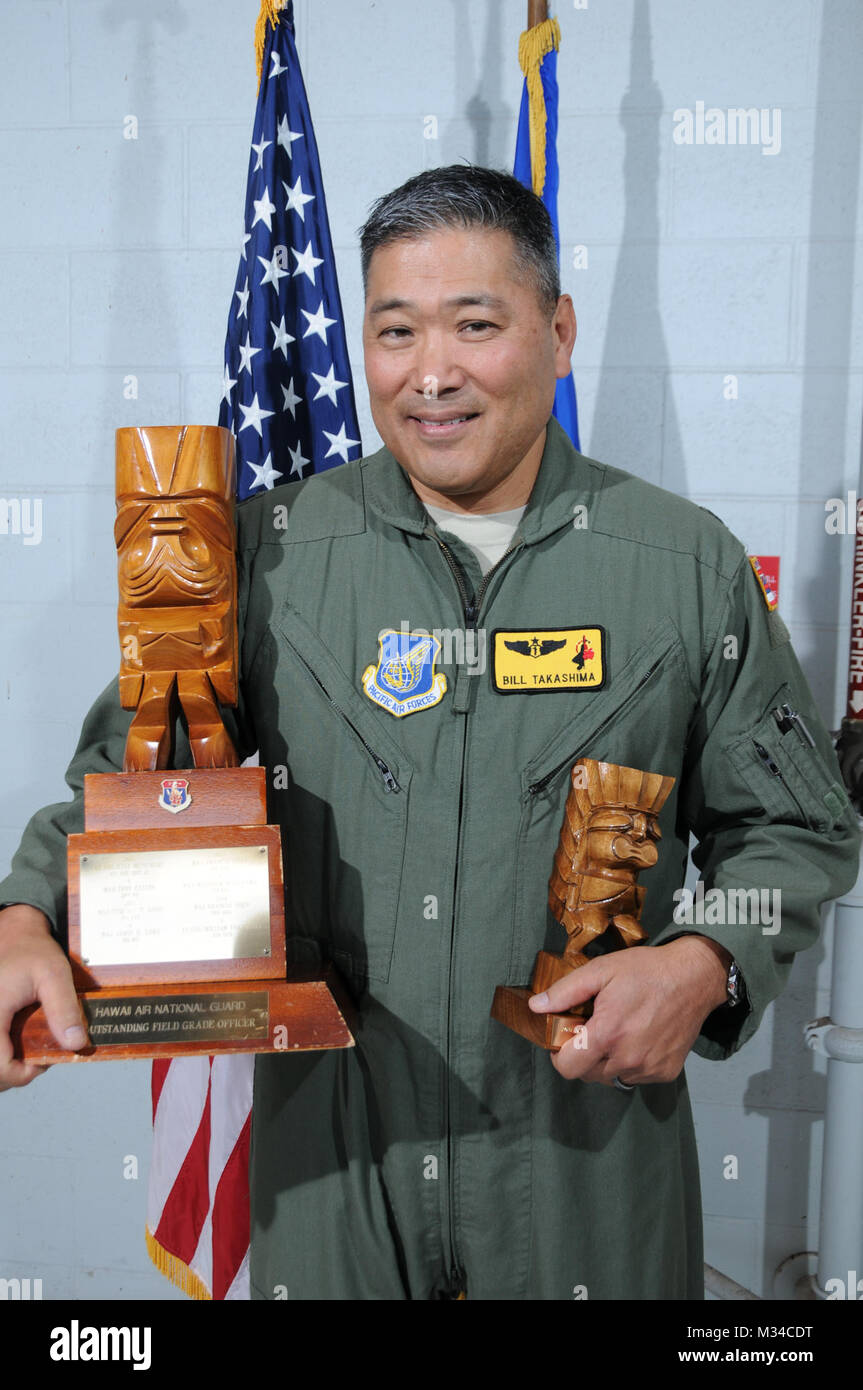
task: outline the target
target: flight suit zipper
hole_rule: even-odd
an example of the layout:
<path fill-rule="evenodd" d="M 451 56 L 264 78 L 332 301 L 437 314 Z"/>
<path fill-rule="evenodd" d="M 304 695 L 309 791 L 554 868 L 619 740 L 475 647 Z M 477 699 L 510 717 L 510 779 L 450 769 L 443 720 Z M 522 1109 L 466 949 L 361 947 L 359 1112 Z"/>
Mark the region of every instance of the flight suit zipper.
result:
<path fill-rule="evenodd" d="M 585 741 L 592 740 L 602 733 L 607 726 L 618 718 L 621 712 L 639 693 L 665 659 L 663 654 L 649 669 L 622 703 L 615 708 L 587 737 Z M 570 755 L 540 779 L 528 787 L 526 795 L 531 798 L 537 796 L 564 768 L 572 765 L 583 754 L 577 753 Z"/>
<path fill-rule="evenodd" d="M 445 1081 L 443 1101 L 443 1118 L 446 1141 L 446 1213 L 445 1224 L 448 1244 L 449 1276 L 451 1288 L 457 1292 L 464 1289 L 464 1275 L 461 1268 L 456 1245 L 453 1214 L 454 1207 L 453 1150 L 450 1119 L 451 1113 L 451 1094 L 450 1061 L 452 1050 L 452 1001 L 455 926 L 458 886 L 458 871 L 460 850 L 467 738 L 467 711 L 465 711 L 461 758 L 459 799 L 452 916 L 450 927 L 447 978 L 445 1031 Z M 509 547 L 501 558 L 484 576 L 478 593 L 469 595 L 462 567 L 448 546 L 430 528 L 425 532 L 436 541 L 443 553 L 458 588 L 466 628 L 476 632 L 478 616 L 490 580 L 506 559 L 522 545 L 521 540 Z"/>
<path fill-rule="evenodd" d="M 766 748 L 758 741 L 753 739 L 753 743 L 757 756 L 769 774 L 782 785 L 797 808 L 804 823 L 808 824 L 808 818 L 805 810 L 796 794 L 776 761 Z"/>
<path fill-rule="evenodd" d="M 385 762 L 371 747 L 350 719 L 333 698 L 314 671 L 305 660 L 295 646 L 290 642 L 291 648 L 325 696 L 333 710 L 348 726 L 362 745 L 376 766 L 381 776 L 386 792 L 397 792 L 401 790 L 401 786 Z"/>

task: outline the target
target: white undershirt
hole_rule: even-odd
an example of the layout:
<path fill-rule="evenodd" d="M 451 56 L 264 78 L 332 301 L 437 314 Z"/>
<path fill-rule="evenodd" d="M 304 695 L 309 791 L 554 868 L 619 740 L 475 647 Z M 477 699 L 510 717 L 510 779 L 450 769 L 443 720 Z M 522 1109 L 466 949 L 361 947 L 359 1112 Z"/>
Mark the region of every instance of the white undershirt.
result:
<path fill-rule="evenodd" d="M 453 534 L 468 546 L 476 556 L 483 576 L 500 560 L 509 547 L 513 536 L 526 508 L 526 504 L 516 509 L 496 513 L 476 514 L 453 511 L 425 503 L 426 510 L 439 529 Z"/>

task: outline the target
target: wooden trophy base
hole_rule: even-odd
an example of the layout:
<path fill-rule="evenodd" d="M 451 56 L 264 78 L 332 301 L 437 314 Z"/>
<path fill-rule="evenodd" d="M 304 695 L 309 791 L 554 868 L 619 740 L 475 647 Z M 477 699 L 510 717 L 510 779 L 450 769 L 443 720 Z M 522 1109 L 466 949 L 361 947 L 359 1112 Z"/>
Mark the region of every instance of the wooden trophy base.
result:
<path fill-rule="evenodd" d="M 15 1057 L 30 1063 L 41 1064 L 259 1052 L 290 1052 L 350 1047 L 355 1044 L 350 1025 L 351 1007 L 337 974 L 330 967 L 319 975 L 297 969 L 288 980 L 226 981 L 160 986 L 158 991 L 141 986 L 103 988 L 78 994 L 93 1045 L 76 1052 L 61 1049 L 54 1041 L 41 1006 L 34 1005 L 16 1015 L 11 1029 Z"/>
<path fill-rule="evenodd" d="M 32 1005 L 15 1016 L 11 1030 L 16 1058 L 36 1064 L 211 1054 L 320 1050 L 353 1046 L 349 999 L 334 969 L 287 969 L 280 827 L 266 824 L 266 774 L 264 768 L 214 768 L 170 773 L 93 774 L 85 777 L 85 831 L 68 838 L 68 912 L 70 965 L 91 1045 L 74 1053 L 56 1045 L 41 1006 Z"/>
<path fill-rule="evenodd" d="M 491 1011 L 492 1017 L 531 1042 L 550 1051 L 556 1051 L 575 1035 L 592 1013 L 593 1003 L 592 999 L 563 1014 L 549 1014 L 535 1013 L 529 1008 L 528 998 L 549 988 L 552 984 L 588 962 L 589 957 L 580 953 L 567 959 L 542 950 L 536 959 L 531 988 L 500 986 L 496 989 Z"/>

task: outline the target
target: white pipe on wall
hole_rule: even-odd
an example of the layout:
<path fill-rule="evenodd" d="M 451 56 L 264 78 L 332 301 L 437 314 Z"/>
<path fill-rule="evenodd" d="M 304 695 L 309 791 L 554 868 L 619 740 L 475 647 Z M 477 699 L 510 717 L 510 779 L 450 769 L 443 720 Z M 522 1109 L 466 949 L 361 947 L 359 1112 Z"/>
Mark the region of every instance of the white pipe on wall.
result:
<path fill-rule="evenodd" d="M 809 1045 L 828 1055 L 821 1192 L 819 1254 L 814 1286 L 818 1298 L 858 1298 L 863 1296 L 863 858 L 855 888 L 838 900 L 835 906 L 830 1020 L 820 1020 L 806 1029 Z"/>

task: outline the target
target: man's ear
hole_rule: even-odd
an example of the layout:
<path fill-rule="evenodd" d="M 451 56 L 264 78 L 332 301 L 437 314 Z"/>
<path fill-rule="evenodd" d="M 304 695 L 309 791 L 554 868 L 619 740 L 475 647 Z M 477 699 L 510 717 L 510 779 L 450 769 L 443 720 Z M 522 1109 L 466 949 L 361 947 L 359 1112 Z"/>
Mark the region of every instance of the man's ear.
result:
<path fill-rule="evenodd" d="M 568 294 L 562 294 L 559 298 L 552 320 L 552 328 L 556 338 L 555 355 L 556 377 L 563 378 L 569 375 L 571 368 L 571 354 L 577 335 L 577 324 L 572 297 Z"/>

